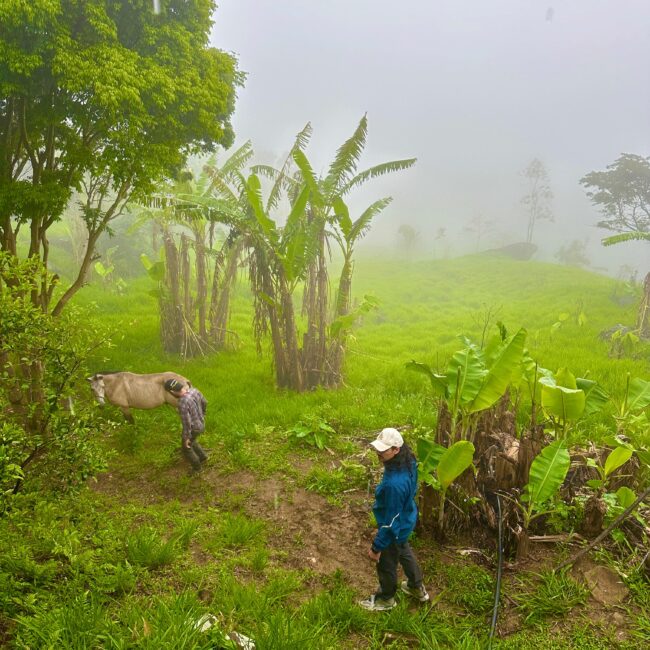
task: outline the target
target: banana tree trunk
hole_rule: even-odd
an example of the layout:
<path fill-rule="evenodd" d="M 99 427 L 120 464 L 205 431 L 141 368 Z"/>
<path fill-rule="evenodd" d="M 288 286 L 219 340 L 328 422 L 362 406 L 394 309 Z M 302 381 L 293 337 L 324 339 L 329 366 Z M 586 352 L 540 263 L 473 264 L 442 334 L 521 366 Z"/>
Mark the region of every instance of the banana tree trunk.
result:
<path fill-rule="evenodd" d="M 257 310 L 263 309 L 270 329 L 273 347 L 277 386 L 283 388 L 290 387 L 289 378 L 289 366 L 287 353 L 284 344 L 283 330 L 278 308 L 278 300 L 273 282 L 267 262 L 262 255 L 260 260 L 256 262 L 257 272 L 261 275 L 256 280 L 259 284 L 261 290 L 267 296 L 268 300 L 257 298 L 258 302 Z M 258 324 L 256 335 L 259 347 L 262 333 Z M 256 320 L 260 323 L 262 319 L 258 316 Z"/>
<path fill-rule="evenodd" d="M 215 305 L 213 316 L 211 320 L 211 333 L 213 340 L 219 347 L 223 347 L 226 342 L 227 326 L 230 313 L 230 300 L 233 286 L 236 280 L 239 260 L 244 244 L 243 239 L 239 238 L 230 248 L 227 254 L 227 262 L 224 271 Z"/>
<path fill-rule="evenodd" d="M 175 243 L 170 233 L 167 230 L 164 234 L 165 262 L 165 294 L 161 293 L 160 302 L 161 336 L 164 350 L 169 353 L 177 353 L 181 351 L 183 343 L 182 332 L 182 305 L 180 296 L 178 251 Z"/>
<path fill-rule="evenodd" d="M 330 343 L 330 347 L 328 357 L 327 377 L 326 382 L 328 386 L 333 387 L 340 385 L 342 378 L 342 372 L 345 356 L 345 345 L 347 333 L 345 329 L 342 328 L 337 336 L 333 337 Z M 351 301 L 351 289 L 353 266 L 351 259 L 351 255 L 352 251 L 347 251 L 345 257 L 343 267 L 339 279 L 339 284 L 337 293 L 334 317 L 337 318 L 345 316 L 349 313 Z"/>
<path fill-rule="evenodd" d="M 197 232 L 195 235 L 195 258 L 197 282 L 197 294 L 196 298 L 197 306 L 198 328 L 199 339 L 204 343 L 207 339 L 206 316 L 207 286 L 205 248 L 202 236 Z"/>
<path fill-rule="evenodd" d="M 327 361 L 326 355 L 327 345 L 326 329 L 328 298 L 328 286 L 325 253 L 325 234 L 322 230 L 319 240 L 319 251 L 310 268 L 303 303 L 303 312 L 307 315 L 308 328 L 303 338 L 302 365 L 304 375 L 305 389 L 311 389 L 325 382 Z"/>
<path fill-rule="evenodd" d="M 300 359 L 300 353 L 298 345 L 298 340 L 295 321 L 294 308 L 292 297 L 289 287 L 283 272 L 280 272 L 280 284 L 282 315 L 287 363 L 288 379 L 288 387 L 297 391 L 304 391 L 303 374 Z"/>

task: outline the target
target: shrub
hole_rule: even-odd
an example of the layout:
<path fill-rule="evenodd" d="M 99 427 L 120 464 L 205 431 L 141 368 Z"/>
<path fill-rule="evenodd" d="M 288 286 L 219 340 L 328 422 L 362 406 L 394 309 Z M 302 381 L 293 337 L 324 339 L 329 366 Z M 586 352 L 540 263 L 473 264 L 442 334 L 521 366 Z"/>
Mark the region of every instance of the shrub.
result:
<path fill-rule="evenodd" d="M 103 337 L 101 330 L 86 314 L 70 309 L 65 315 L 55 318 L 31 303 L 31 293 L 39 284 L 44 272 L 33 259 L 20 263 L 0 252 L 0 410 L 3 414 L 3 422 L 0 428 L 0 512 L 5 510 L 12 495 L 21 490 L 65 490 L 76 487 L 89 477 L 105 467 L 105 459 L 96 440 L 96 435 L 102 423 L 88 403 L 71 402 L 76 389 L 83 381 L 85 359 Z"/>

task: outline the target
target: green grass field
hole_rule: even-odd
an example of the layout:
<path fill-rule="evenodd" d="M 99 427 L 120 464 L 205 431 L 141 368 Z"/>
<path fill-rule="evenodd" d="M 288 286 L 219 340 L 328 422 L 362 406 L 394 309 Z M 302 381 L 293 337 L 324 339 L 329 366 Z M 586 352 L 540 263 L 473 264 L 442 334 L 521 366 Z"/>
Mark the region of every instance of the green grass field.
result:
<path fill-rule="evenodd" d="M 619 323 L 635 323 L 636 298 L 621 306 L 619 287 L 613 279 L 566 267 L 478 256 L 444 261 L 414 262 L 359 260 L 355 267 L 354 295 L 374 294 L 381 305 L 358 326 L 347 355 L 345 387 L 299 394 L 276 390 L 269 353 L 257 356 L 252 338 L 250 296 L 244 277 L 237 287 L 230 327 L 242 339 L 238 348 L 185 362 L 162 353 L 156 308 L 148 278 L 133 280 L 123 296 L 89 286 L 76 299 L 115 332 L 114 345 L 98 351 L 88 370 L 179 371 L 204 393 L 209 403 L 206 431 L 202 440 L 211 455 L 206 471 L 191 479 L 180 456 L 178 415 L 170 408 L 135 413 L 136 425 L 123 424 L 116 409 L 107 413 L 115 421 L 104 433 L 110 468 L 77 497 L 39 504 L 31 522 L 8 518 L 0 524 L 0 539 L 10 550 L 0 568 L 1 609 L 7 611 L 4 634 L 14 648 L 219 648 L 221 630 L 236 630 L 254 639 L 258 650 L 300 648 L 487 648 L 494 584 L 494 567 L 457 553 L 472 540 L 451 541 L 447 547 L 421 537 L 414 544 L 433 598 L 431 606 L 418 607 L 404 598 L 391 613 L 365 613 L 354 602 L 374 589 L 374 568 L 364 555 L 372 535 L 370 490 L 380 471 L 366 444 L 384 426 L 407 427 L 405 435 L 435 427 L 435 405 L 424 377 L 404 370 L 411 358 L 444 369 L 451 353 L 460 348 L 459 333 L 480 341 L 485 327 L 493 335 L 498 319 L 512 332 L 525 326 L 529 353 L 547 368 L 569 367 L 575 375 L 595 379 L 615 397 L 621 397 L 627 376 L 650 378 L 649 348 L 639 345 L 631 357 L 615 358 L 599 333 Z M 570 550 L 563 547 L 534 549 L 529 562 L 505 572 L 496 648 L 637 648 L 650 641 L 650 588 L 637 571 L 627 571 L 628 598 L 614 609 L 594 604 L 572 574 L 551 580 L 547 570 Z M 335 430 L 324 449 L 302 444 L 286 432 L 300 422 L 328 424 Z M 581 441 L 601 439 L 608 431 L 605 417 L 586 422 L 572 435 Z M 218 623 L 204 633 L 193 624 L 208 612 Z M 600 559 L 614 566 L 614 557 Z"/>

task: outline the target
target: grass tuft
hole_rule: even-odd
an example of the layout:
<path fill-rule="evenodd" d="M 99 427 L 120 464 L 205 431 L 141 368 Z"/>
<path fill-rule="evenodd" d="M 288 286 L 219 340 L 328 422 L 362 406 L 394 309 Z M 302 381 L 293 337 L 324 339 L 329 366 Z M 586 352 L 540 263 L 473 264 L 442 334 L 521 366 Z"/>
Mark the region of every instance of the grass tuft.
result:
<path fill-rule="evenodd" d="M 527 624 L 538 624 L 549 618 L 565 617 L 574 607 L 585 603 L 589 595 L 588 589 L 568 576 L 566 572 L 559 572 L 545 571 L 537 576 L 538 581 L 533 590 L 517 595 L 518 606 Z"/>

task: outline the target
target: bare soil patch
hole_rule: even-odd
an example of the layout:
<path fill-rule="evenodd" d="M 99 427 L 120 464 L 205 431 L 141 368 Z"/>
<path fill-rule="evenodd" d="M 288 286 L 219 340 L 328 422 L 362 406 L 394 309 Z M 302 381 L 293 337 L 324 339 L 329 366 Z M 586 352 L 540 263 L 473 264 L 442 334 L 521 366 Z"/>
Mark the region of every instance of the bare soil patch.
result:
<path fill-rule="evenodd" d="M 178 467 L 173 467 L 154 477 L 148 473 L 125 479 L 117 469 L 100 475 L 93 487 L 95 491 L 127 501 L 152 504 L 175 498 L 187 504 L 197 501 L 204 502 L 206 492 L 214 495 L 214 504 L 226 507 L 234 501 L 249 515 L 266 521 L 270 547 L 280 552 L 278 561 L 287 568 L 308 569 L 318 575 L 328 575 L 337 570 L 342 571 L 350 585 L 361 593 L 372 591 L 376 587 L 374 566 L 366 555 L 374 533 L 368 524 L 371 501 L 362 491 L 350 493 L 342 506 L 333 505 L 322 496 L 296 485 L 294 480 L 281 476 L 261 478 L 248 471 L 226 474 L 208 466 L 196 480 L 202 485 L 189 484 L 188 489 L 181 489 L 180 481 L 188 472 L 180 462 Z"/>

